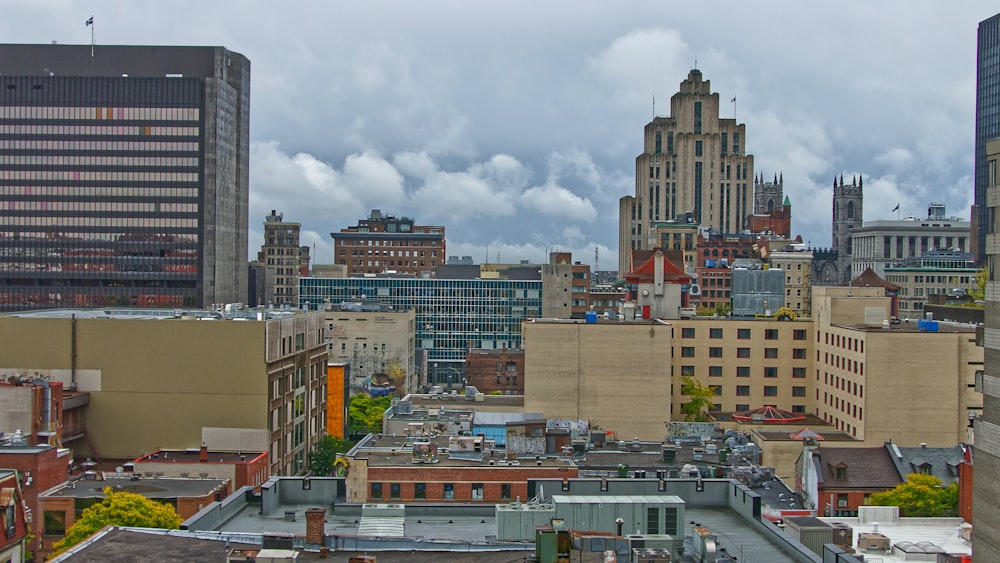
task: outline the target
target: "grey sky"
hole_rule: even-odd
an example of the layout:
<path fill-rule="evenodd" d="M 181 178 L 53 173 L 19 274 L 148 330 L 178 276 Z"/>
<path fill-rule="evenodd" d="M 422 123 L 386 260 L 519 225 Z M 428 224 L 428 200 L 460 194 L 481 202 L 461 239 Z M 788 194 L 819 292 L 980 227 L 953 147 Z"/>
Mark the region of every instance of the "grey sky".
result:
<path fill-rule="evenodd" d="M 746 149 L 756 157 L 756 169 L 768 178 L 782 172 L 793 207 L 793 231 L 816 246 L 830 245 L 831 185 L 835 176 L 865 175 L 865 220 L 896 217 L 890 210 L 900 202 L 902 215 L 924 215 L 931 200 L 946 204 L 950 213 L 968 219 L 972 196 L 976 27 L 1000 9 L 992 2 L 689 2 L 394 2 L 152 2 L 7 0 L 0 26 L 3 41 L 19 43 L 90 43 L 85 20 L 94 14 L 97 43 L 222 45 L 248 56 L 252 63 L 251 257 L 260 245 L 263 218 L 272 208 L 303 224 L 303 244 L 316 245 L 318 263 L 332 262 L 329 232 L 353 224 L 373 208 L 447 227 L 448 255 L 472 255 L 477 262 L 490 261 L 544 260 L 546 249 L 571 250 L 577 260 L 591 263 L 599 246 L 601 269 L 614 269 L 617 259 L 617 199 L 634 192 L 634 158 L 642 149 L 642 129 L 654 114 L 667 115 L 670 98 L 695 62 L 724 101 L 724 117 L 732 117 L 734 95 L 737 118 L 747 126 Z"/>

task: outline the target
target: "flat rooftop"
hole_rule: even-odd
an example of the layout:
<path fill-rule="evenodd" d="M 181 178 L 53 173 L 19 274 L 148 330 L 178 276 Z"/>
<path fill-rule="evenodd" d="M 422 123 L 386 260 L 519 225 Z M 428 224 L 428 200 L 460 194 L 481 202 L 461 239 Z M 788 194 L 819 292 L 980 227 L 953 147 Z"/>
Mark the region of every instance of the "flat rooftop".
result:
<path fill-rule="evenodd" d="M 200 450 L 195 449 L 187 450 L 162 450 L 148 454 L 131 462 L 137 464 L 200 463 Z M 225 463 L 229 464 L 250 463 L 267 452 L 229 452 L 209 451 L 206 464 L 215 463 Z"/>
<path fill-rule="evenodd" d="M 834 325 L 839 327 L 866 332 L 905 333 L 911 333 L 926 332 L 919 329 L 916 320 L 918 319 L 905 319 L 898 324 L 892 324 L 888 330 L 879 326 L 857 325 Z M 976 329 L 975 325 L 963 323 L 955 323 L 948 321 L 937 321 L 938 329 L 934 332 L 943 333 L 974 333 Z"/>
<path fill-rule="evenodd" d="M 103 488 L 111 487 L 118 491 L 133 492 L 152 499 L 167 499 L 200 497 L 208 495 L 226 484 L 226 479 L 187 479 L 161 478 L 133 480 L 126 478 L 121 479 L 113 478 L 102 480 L 78 480 L 56 491 L 43 495 L 48 497 L 81 498 L 104 498 Z"/>
<path fill-rule="evenodd" d="M 304 314 L 302 310 L 294 309 L 247 308 L 241 308 L 228 311 L 214 311 L 206 309 L 192 309 L 122 308 L 64 308 L 4 313 L 4 316 L 30 318 L 66 319 L 73 317 L 80 319 L 134 319 L 138 320 L 177 319 L 189 317 L 193 320 L 257 320 L 257 314 L 261 312 L 264 321 Z"/>
<path fill-rule="evenodd" d="M 463 394 L 449 395 L 451 394 L 409 394 L 402 400 L 409 400 L 415 407 L 419 407 L 475 410 L 484 406 L 500 406 L 523 407 L 525 398 L 521 395 L 483 395 L 483 401 L 476 401 L 471 397 L 467 397 Z"/>
<path fill-rule="evenodd" d="M 898 522 L 877 522 L 878 533 L 888 537 L 891 546 L 905 541 L 914 544 L 921 542 L 930 542 L 950 554 L 972 554 L 971 543 L 962 539 L 958 532 L 959 527 L 964 521 L 960 518 L 899 518 Z M 883 551 L 857 551 L 867 560 L 880 561 L 889 563 L 918 560 L 935 561 L 936 555 L 918 555 L 910 554 L 908 558 L 897 548 L 888 553 Z M 842 523 L 852 527 L 852 545 L 856 546 L 859 533 L 873 533 L 874 525 L 870 523 L 860 523 L 859 518 L 831 518 L 823 517 L 819 520 L 829 523 Z"/>

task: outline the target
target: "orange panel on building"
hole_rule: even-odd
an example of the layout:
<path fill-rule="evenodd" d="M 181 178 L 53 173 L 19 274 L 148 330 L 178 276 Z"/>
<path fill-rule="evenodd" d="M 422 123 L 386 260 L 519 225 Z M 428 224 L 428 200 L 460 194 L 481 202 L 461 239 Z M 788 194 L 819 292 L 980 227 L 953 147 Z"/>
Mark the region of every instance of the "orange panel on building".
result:
<path fill-rule="evenodd" d="M 342 383 L 346 382 L 345 365 L 327 365 L 327 431 L 329 435 L 341 438 L 346 438 L 347 385 Z"/>

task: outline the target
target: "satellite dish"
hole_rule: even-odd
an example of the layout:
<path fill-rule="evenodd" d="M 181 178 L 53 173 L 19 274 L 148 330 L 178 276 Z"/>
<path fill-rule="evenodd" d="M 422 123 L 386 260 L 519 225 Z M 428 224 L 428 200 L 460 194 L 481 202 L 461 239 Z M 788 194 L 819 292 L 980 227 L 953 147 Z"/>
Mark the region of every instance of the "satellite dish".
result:
<path fill-rule="evenodd" d="M 689 294 L 692 296 L 700 296 L 701 294 L 701 290 L 699 285 L 697 284 L 692 284 L 690 287 Z"/>

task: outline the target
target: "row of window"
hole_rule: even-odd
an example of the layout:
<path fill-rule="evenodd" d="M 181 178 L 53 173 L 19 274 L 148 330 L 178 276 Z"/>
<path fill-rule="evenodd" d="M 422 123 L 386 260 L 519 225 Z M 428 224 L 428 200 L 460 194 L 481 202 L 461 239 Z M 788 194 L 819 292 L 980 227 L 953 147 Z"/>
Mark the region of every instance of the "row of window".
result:
<path fill-rule="evenodd" d="M 34 140 L 12 139 L 0 139 L 0 149 L 30 150 L 34 151 L 44 150 L 85 151 L 107 151 L 110 156 L 121 152 L 144 151 L 156 151 L 189 152 L 196 153 L 199 149 L 199 143 L 195 141 L 158 141 L 150 140 L 136 141 L 114 140 L 97 140 L 83 138 L 74 140 L 62 140 L 44 139 Z"/>
<path fill-rule="evenodd" d="M 0 110 L 0 119 L 80 119 L 84 120 L 99 119 L 148 120 L 197 121 L 199 117 L 199 108 L 179 108 L 175 107 L 167 108 L 143 107 L 94 107 L 20 106 L 2 106 Z"/>
<path fill-rule="evenodd" d="M 0 196 L 39 196 L 38 199 L 54 196 L 65 196 L 103 198 L 165 198 L 178 199 L 199 197 L 199 189 L 194 187 L 167 187 L 156 185 L 147 185 L 131 187 L 81 186 L 16 186 L 6 185 L 0 187 Z"/>
<path fill-rule="evenodd" d="M 753 329 L 747 328 L 737 328 L 737 338 L 743 340 L 751 339 Z M 723 339 L 725 333 L 723 328 L 715 327 L 709 329 L 709 338 L 714 339 Z M 696 327 L 682 327 L 681 332 L 681 337 L 687 339 L 696 337 Z M 764 329 L 764 340 L 777 340 L 779 337 L 779 329 Z M 795 329 L 793 332 L 793 340 L 807 340 L 807 329 Z"/>
<path fill-rule="evenodd" d="M 713 366 L 708 366 L 708 377 L 723 377 L 723 366 L 715 365 Z M 763 376 L 767 378 L 774 378 L 778 377 L 778 366 L 767 366 L 763 368 Z M 751 366 L 736 366 L 736 377 L 751 377 Z M 804 379 L 806 376 L 806 367 L 792 367 L 792 378 L 797 379 Z M 695 366 L 686 365 L 681 367 L 681 375 L 687 377 L 695 377 Z"/>
<path fill-rule="evenodd" d="M 436 490 L 432 492 L 432 499 L 459 500 L 486 500 L 486 488 L 483 483 L 471 483 L 471 495 L 465 499 L 456 497 L 456 488 L 454 483 L 435 483 L 431 486 Z M 369 500 L 390 499 L 403 499 L 403 483 L 370 483 L 370 493 Z M 428 483 L 417 482 L 412 484 L 412 499 L 428 499 Z M 498 500 L 507 500 L 512 498 L 512 483 L 500 483 Z"/>
<path fill-rule="evenodd" d="M 145 182 L 197 182 L 199 178 L 199 172 L 170 172 L 160 171 L 156 172 L 119 170 L 113 171 L 48 170 L 0 170 L 0 179 L 9 180 L 69 181 L 112 181 Z"/>
<path fill-rule="evenodd" d="M 438 240 L 433 240 L 386 239 L 382 240 L 378 239 L 351 240 L 341 239 L 339 246 L 377 246 L 400 247 L 436 247 Z M 336 238 L 336 234 L 333 236 Z M 352 244 L 347 244 L 349 242 Z"/>
<path fill-rule="evenodd" d="M 807 359 L 807 348 L 792 348 L 792 359 Z M 712 358 L 723 358 L 723 347 L 708 347 L 708 356 Z M 696 353 L 696 348 L 692 346 L 685 346 L 681 348 L 681 357 L 695 357 Z M 778 359 L 778 348 L 764 348 L 763 350 L 765 359 Z M 750 348 L 737 348 L 737 358 L 750 358 Z"/>
<path fill-rule="evenodd" d="M 198 229 L 198 222 L 197 218 L 158 217 L 96 216 L 86 217 L 7 215 L 0 207 L 0 217 L 3 217 L 0 228 L 4 226 L 19 227 L 58 227 L 59 232 L 66 228 L 71 229 L 77 227 L 101 227 L 119 230 L 126 227 L 155 228 Z"/>

